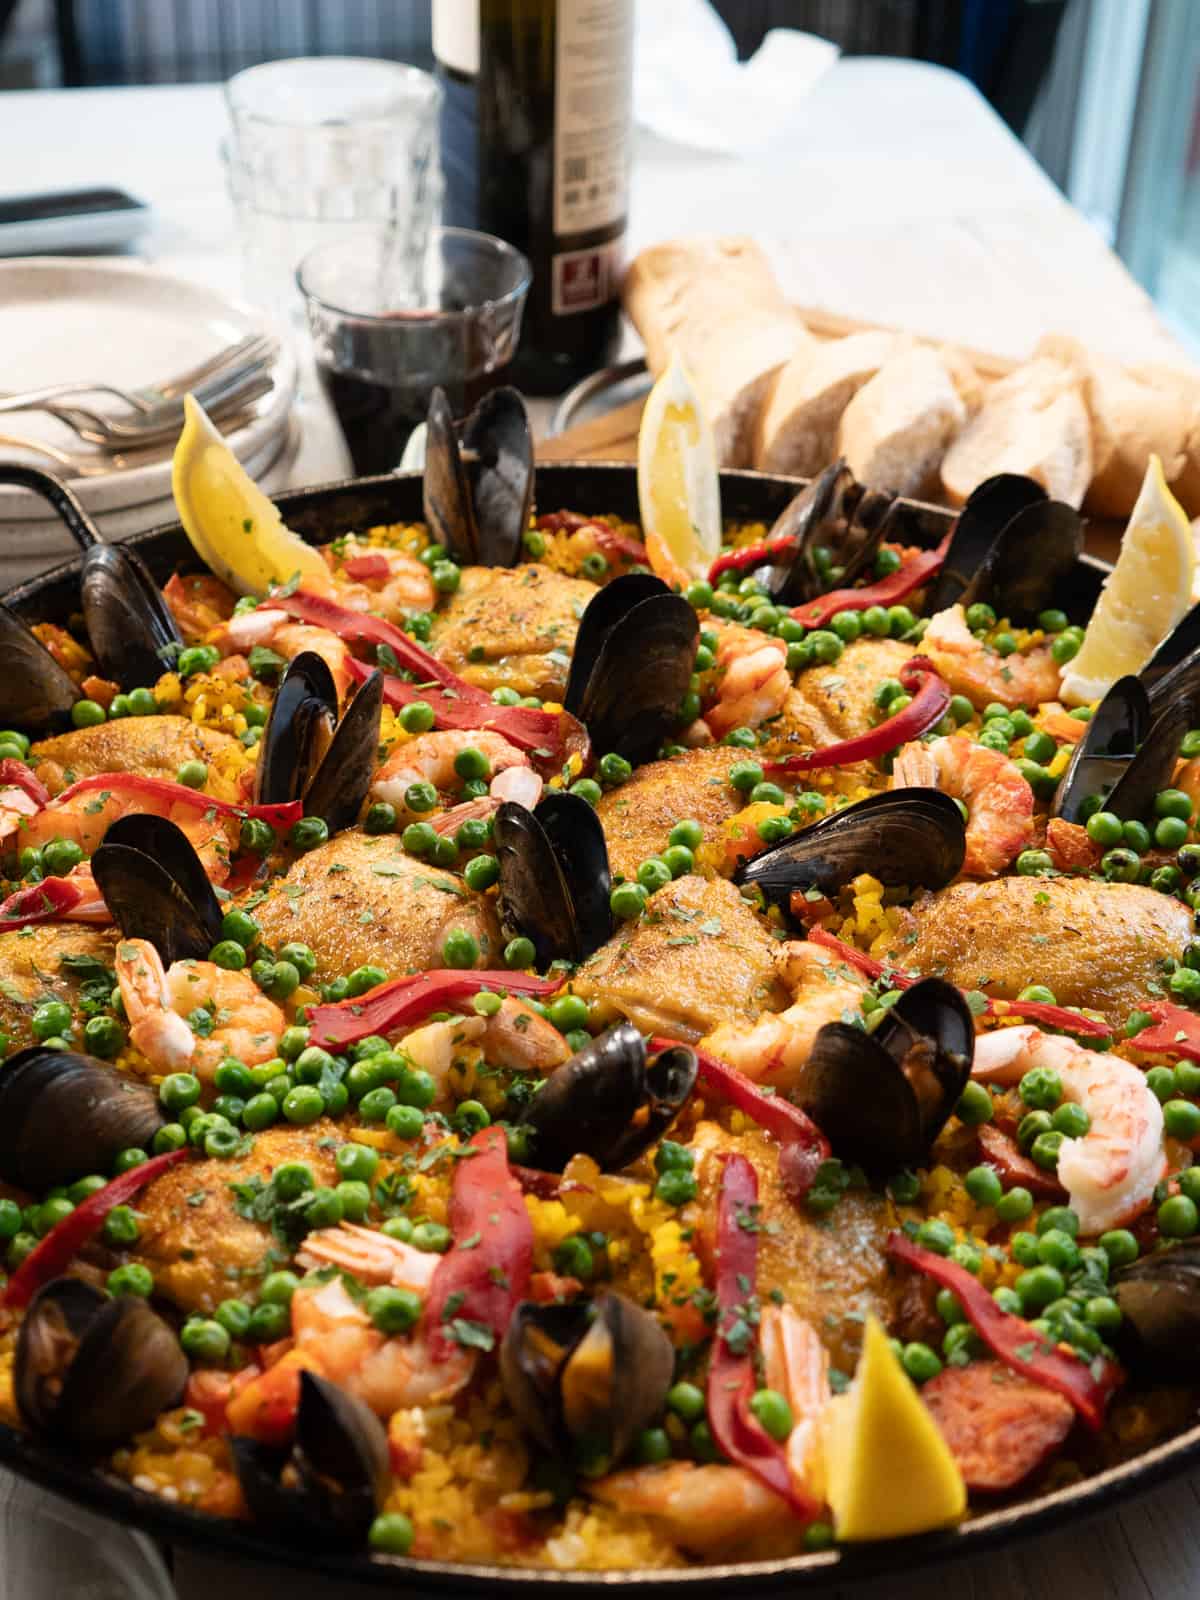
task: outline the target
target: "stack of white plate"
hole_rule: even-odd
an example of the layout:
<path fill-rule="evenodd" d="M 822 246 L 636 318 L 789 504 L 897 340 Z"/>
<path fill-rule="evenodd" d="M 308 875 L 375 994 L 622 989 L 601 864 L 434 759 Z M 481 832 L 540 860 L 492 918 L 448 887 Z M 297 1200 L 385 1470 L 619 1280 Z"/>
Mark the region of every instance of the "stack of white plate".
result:
<path fill-rule="evenodd" d="M 122 387 L 148 386 L 197 364 L 262 325 L 262 316 L 201 286 L 132 262 L 48 257 L 0 261 L 0 391 L 10 392 L 66 382 L 102 380 Z M 35 451 L 0 442 L 0 459 L 39 467 L 67 480 L 108 538 L 119 538 L 174 518 L 170 454 L 149 465 L 78 476 Z M 296 361 L 285 343 L 272 372 L 273 388 L 252 407 L 247 421 L 226 435 L 229 444 L 245 467 L 269 493 L 284 486 L 299 445 L 299 426 L 291 414 L 297 385 Z M 74 553 L 70 538 L 43 500 L 23 490 L 0 486 L 0 590 Z M 54 417 L 36 411 L 0 415 L 0 435 L 52 445 L 104 467 L 105 459 Z"/>

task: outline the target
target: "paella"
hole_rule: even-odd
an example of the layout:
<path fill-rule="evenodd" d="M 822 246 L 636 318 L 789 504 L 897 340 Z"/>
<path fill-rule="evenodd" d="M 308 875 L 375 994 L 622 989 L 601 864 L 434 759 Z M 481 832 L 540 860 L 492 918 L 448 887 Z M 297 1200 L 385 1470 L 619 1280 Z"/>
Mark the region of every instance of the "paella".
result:
<path fill-rule="evenodd" d="M 1073 668 L 1091 623 L 1072 597 L 1083 522 L 1027 478 L 990 479 L 931 547 L 923 509 L 828 468 L 771 527 L 727 524 L 706 575 L 682 582 L 633 523 L 533 503 L 532 451 L 519 398 L 500 390 L 458 431 L 434 403 L 420 523 L 361 528 L 314 551 L 286 531 L 266 502 L 237 520 L 183 516 L 201 557 L 159 586 L 131 549 L 92 545 L 69 626 L 0 615 L 5 662 L 0 740 L 0 1226 L 7 1276 L 0 1313 L 0 1420 L 195 1516 L 247 1520 L 300 1544 L 568 1571 L 673 1568 L 779 1557 L 944 1527 L 1135 1455 L 1194 1420 L 1200 1296 L 1200 712 L 1200 615 L 1186 610 L 1132 672 L 1096 694 Z"/>

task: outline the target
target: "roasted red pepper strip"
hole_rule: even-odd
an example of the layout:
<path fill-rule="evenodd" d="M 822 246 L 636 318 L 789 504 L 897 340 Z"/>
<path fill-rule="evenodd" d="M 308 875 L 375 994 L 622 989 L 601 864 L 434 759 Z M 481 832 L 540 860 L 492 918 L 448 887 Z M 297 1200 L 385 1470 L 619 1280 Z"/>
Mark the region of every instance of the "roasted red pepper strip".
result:
<path fill-rule="evenodd" d="M 342 569 L 346 576 L 356 581 L 382 581 L 388 579 L 391 570 L 386 555 L 381 551 L 369 551 L 352 556 L 343 563 Z"/>
<path fill-rule="evenodd" d="M 1104 1022 L 1086 1017 L 1065 1007 L 1048 1003 L 1017 1000 L 995 1000 L 985 997 L 985 1014 L 1004 1016 L 1010 1014 L 1022 1016 L 1030 1021 L 1057 1028 L 1083 1037 L 1106 1038 L 1111 1036 L 1111 1028 Z M 896 989 L 907 989 L 920 979 L 871 957 L 821 928 L 813 928 L 808 931 L 808 939 L 837 953 L 845 963 L 874 980 L 887 973 L 889 983 Z M 1197 1017 L 1197 1049 L 1200 1050 L 1200 1017 Z"/>
<path fill-rule="evenodd" d="M 717 1216 L 715 1289 L 718 1305 L 718 1324 L 711 1354 L 706 1393 L 708 1423 L 716 1444 L 733 1463 L 742 1466 L 786 1501 L 797 1516 L 807 1521 L 819 1515 L 820 1506 L 793 1483 L 784 1448 L 767 1433 L 749 1410 L 749 1400 L 757 1387 L 753 1351 L 755 1336 L 751 1314 L 755 1307 L 758 1228 L 755 1212 L 758 1196 L 757 1178 L 752 1164 L 738 1153 L 724 1156 Z"/>
<path fill-rule="evenodd" d="M 762 763 L 766 774 L 775 775 L 845 764 L 874 758 L 894 750 L 908 741 L 917 739 L 941 719 L 950 704 L 950 689 L 926 657 L 914 656 L 899 669 L 899 682 L 913 697 L 909 705 L 865 734 L 804 754 L 791 755 L 782 761 Z"/>
<path fill-rule="evenodd" d="M 327 629 L 345 640 L 366 642 L 389 647 L 399 666 L 416 673 L 421 679 L 440 683 L 464 699 L 494 707 L 489 694 L 468 683 L 397 626 L 379 617 L 342 606 L 331 600 L 303 589 L 289 595 L 272 594 L 265 603 L 267 607 L 281 609 L 301 620 Z"/>
<path fill-rule="evenodd" d="M 509 1168 L 505 1131 L 491 1126 L 476 1133 L 468 1143 L 473 1155 L 460 1154 L 455 1167 L 448 1214 L 454 1244 L 435 1270 L 426 1307 L 426 1334 L 434 1361 L 443 1362 L 464 1349 L 490 1350 L 499 1344 L 516 1304 L 528 1295 L 533 1253 L 533 1229 L 520 1186 Z"/>
<path fill-rule="evenodd" d="M 436 728 L 467 729 L 486 729 L 498 732 L 518 748 L 543 757 L 556 767 L 568 755 L 577 750 L 585 760 L 588 753 L 588 738 L 582 724 L 567 712 L 556 713 L 529 707 L 501 707 L 487 697 L 482 701 L 464 698 L 456 692 L 407 681 L 385 673 L 383 680 L 384 700 L 394 707 L 402 707 L 415 701 L 425 702 L 433 709 Z M 346 663 L 351 676 L 360 684 L 370 676 L 372 670 L 366 663 L 351 659 Z"/>
<path fill-rule="evenodd" d="M 1099 1356 L 1089 1363 L 1060 1346 L 1048 1345 L 1026 1320 L 1002 1310 L 982 1283 L 959 1264 L 913 1243 L 902 1233 L 890 1234 L 886 1249 L 892 1258 L 915 1268 L 956 1295 L 971 1326 L 994 1355 L 1014 1371 L 1066 1397 L 1089 1428 L 1098 1432 L 1104 1424 L 1107 1402 L 1124 1379 L 1124 1372 L 1116 1362 Z"/>
<path fill-rule="evenodd" d="M 788 1161 L 788 1192 L 803 1193 L 810 1187 L 820 1164 L 830 1156 L 830 1145 L 820 1130 L 801 1109 L 781 1095 L 768 1095 L 741 1073 L 718 1058 L 694 1046 L 689 1046 L 697 1056 L 699 1081 L 717 1092 L 777 1139 L 784 1150 L 796 1153 Z M 679 1046 L 681 1042 L 663 1037 L 653 1037 L 650 1041 L 650 1051 L 657 1052 Z"/>
<path fill-rule="evenodd" d="M 102 791 L 118 796 L 144 797 L 169 805 L 181 805 L 216 815 L 265 820 L 278 831 L 285 831 L 303 816 L 303 802 L 298 800 L 274 804 L 241 804 L 220 800 L 176 782 L 129 772 L 96 774 L 79 780 L 50 801 L 47 809 L 53 810 L 82 794 Z"/>
<path fill-rule="evenodd" d="M 0 929 L 7 930 L 70 918 L 75 913 L 73 920 L 105 923 L 111 921 L 111 916 L 92 884 L 94 902 L 78 910 L 87 897 L 88 881 L 62 877 L 49 877 L 40 882 L 15 891 L 0 904 Z"/>
<path fill-rule="evenodd" d="M 561 987 L 561 978 L 548 979 L 512 971 L 439 969 L 396 979 L 377 986 L 358 998 L 310 1007 L 307 1013 L 314 1043 L 338 1047 L 419 1023 L 432 1012 L 450 1007 L 457 1001 L 487 990 L 538 996 L 549 994 Z"/>
<path fill-rule="evenodd" d="M 1154 1019 L 1154 1024 L 1133 1036 L 1131 1042 L 1138 1050 L 1173 1054 L 1200 1062 L 1200 1014 L 1164 1001 L 1151 1004 L 1146 1009 Z"/>
<path fill-rule="evenodd" d="M 18 1267 L 9 1281 L 3 1300 L 4 1306 L 17 1308 L 25 1306 L 42 1285 L 65 1271 L 75 1256 L 99 1229 L 110 1212 L 118 1205 L 123 1204 L 172 1167 L 192 1157 L 191 1150 L 184 1148 L 153 1157 L 117 1176 L 82 1202 L 43 1238 Z"/>
<path fill-rule="evenodd" d="M 796 547 L 796 537 L 791 534 L 782 534 L 745 545 L 739 548 L 722 554 L 711 564 L 707 580 L 714 586 L 727 571 L 743 571 L 771 561 L 777 556 L 791 553 Z"/>
<path fill-rule="evenodd" d="M 834 615 L 844 611 L 863 611 L 874 605 L 889 606 L 906 597 L 921 587 L 941 570 L 949 544 L 950 534 L 935 549 L 919 553 L 885 578 L 869 585 L 832 591 L 792 609 L 791 616 L 809 629 L 822 628 Z"/>
<path fill-rule="evenodd" d="M 14 787 L 20 790 L 40 807 L 49 803 L 51 797 L 43 784 L 38 780 L 30 767 L 25 763 L 12 758 L 0 759 L 0 789 Z"/>

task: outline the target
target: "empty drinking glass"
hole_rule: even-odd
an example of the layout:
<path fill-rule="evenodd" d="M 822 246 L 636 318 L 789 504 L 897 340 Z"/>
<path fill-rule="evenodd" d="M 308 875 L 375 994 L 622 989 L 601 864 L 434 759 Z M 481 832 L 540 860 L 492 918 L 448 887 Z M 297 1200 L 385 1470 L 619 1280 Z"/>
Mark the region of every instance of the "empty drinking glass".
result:
<path fill-rule="evenodd" d="M 319 379 L 336 412 L 357 472 L 372 474 L 396 467 L 412 429 L 424 420 L 433 387 L 445 388 L 455 416 L 465 415 L 485 392 L 503 382 L 514 355 L 532 272 L 523 254 L 491 235 L 453 228 L 435 228 L 425 263 L 424 280 L 414 290 L 403 263 L 397 272 L 397 253 L 390 229 L 378 228 L 369 239 L 359 234 L 318 248 L 303 260 L 296 277 L 305 300 Z"/>

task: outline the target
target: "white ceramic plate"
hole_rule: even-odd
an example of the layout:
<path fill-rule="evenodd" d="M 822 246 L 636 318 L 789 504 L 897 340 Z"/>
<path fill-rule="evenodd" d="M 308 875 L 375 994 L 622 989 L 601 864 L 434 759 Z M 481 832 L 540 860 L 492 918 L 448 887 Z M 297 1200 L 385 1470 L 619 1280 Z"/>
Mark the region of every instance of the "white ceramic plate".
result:
<path fill-rule="evenodd" d="M 186 369 L 263 325 L 259 314 L 204 287 L 132 261 L 37 257 L 0 261 L 0 390 L 9 391 L 69 381 L 99 379 L 127 387 L 149 384 Z M 244 464 L 265 456 L 268 442 L 283 434 L 296 389 L 296 360 L 285 342 L 273 370 L 273 388 L 255 405 L 253 419 L 228 436 L 229 445 Z M 147 504 L 170 495 L 170 457 L 154 464 L 95 477 L 68 478 L 86 507 L 97 514 Z M 89 450 L 65 425 L 44 414 L 29 412 L 0 416 L 0 433 L 48 442 L 72 452 Z M 22 490 L 0 488 L 0 521 L 44 518 L 44 503 Z M 1 446 L 2 457 L 57 471 L 52 461 Z"/>

